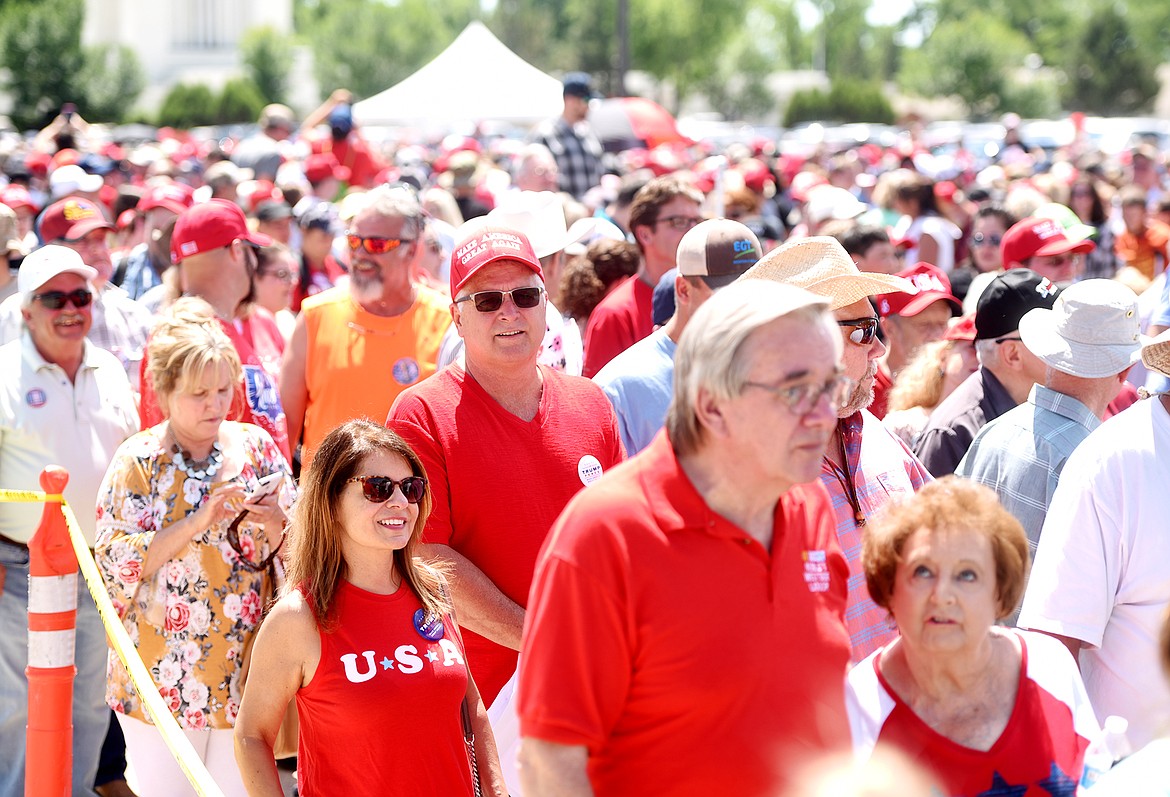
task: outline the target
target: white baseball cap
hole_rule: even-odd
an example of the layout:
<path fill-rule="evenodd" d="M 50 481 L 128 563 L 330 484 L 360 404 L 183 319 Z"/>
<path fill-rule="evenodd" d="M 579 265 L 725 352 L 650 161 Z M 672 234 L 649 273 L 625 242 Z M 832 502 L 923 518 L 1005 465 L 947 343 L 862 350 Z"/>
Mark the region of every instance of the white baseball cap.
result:
<path fill-rule="evenodd" d="M 83 277 L 88 283 L 97 277 L 97 271 L 84 263 L 80 255 L 75 251 L 67 247 L 56 245 L 46 245 L 28 255 L 20 265 L 17 280 L 18 291 L 24 298 L 35 292 L 54 277 L 63 273 L 74 273 Z"/>

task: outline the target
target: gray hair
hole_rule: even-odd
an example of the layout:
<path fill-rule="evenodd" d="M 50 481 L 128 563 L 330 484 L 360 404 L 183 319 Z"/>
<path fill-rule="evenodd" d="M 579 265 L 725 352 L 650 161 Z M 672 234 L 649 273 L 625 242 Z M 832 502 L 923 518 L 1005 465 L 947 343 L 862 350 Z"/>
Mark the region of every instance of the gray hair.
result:
<path fill-rule="evenodd" d="M 752 364 L 745 353 L 745 342 L 756 330 L 783 317 L 810 324 L 831 322 L 828 300 L 791 285 L 765 280 L 740 280 L 717 292 L 700 307 L 685 328 L 675 354 L 674 392 L 665 423 L 669 439 L 678 455 L 696 452 L 703 440 L 703 431 L 696 414 L 700 390 L 704 390 L 719 400 L 734 399 L 742 393 Z"/>
<path fill-rule="evenodd" d="M 366 193 L 365 199 L 356 215 L 365 215 L 372 214 L 402 218 L 404 223 L 402 232 L 404 236 L 418 238 L 423 228 L 423 210 L 414 191 L 407 187 L 400 186 L 381 185 Z"/>
<path fill-rule="evenodd" d="M 995 339 L 979 339 L 974 342 L 975 348 L 979 362 L 982 367 L 993 369 L 1001 364 L 1000 350 L 999 345 Z"/>

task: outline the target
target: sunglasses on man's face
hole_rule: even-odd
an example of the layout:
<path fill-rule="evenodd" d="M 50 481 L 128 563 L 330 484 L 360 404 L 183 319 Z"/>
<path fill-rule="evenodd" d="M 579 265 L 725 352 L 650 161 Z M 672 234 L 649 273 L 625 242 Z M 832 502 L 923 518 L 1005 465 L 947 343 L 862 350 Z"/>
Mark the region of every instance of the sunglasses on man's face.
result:
<path fill-rule="evenodd" d="M 411 242 L 415 239 L 376 237 L 366 237 L 347 232 L 346 237 L 350 251 L 356 252 L 361 249 L 372 255 L 381 255 L 393 251 L 403 244 Z"/>
<path fill-rule="evenodd" d="M 838 320 L 837 325 L 845 327 L 855 327 L 848 336 L 851 341 L 858 345 L 865 346 L 870 344 L 875 340 L 878 327 L 878 319 L 873 317 L 866 318 L 843 320 Z"/>
<path fill-rule="evenodd" d="M 82 308 L 90 305 L 93 297 L 91 292 L 86 289 L 77 289 L 69 292 L 57 291 L 50 291 L 36 294 L 32 297 L 49 310 L 59 310 L 65 307 L 66 303 L 72 303 L 75 308 Z"/>
<path fill-rule="evenodd" d="M 478 311 L 486 313 L 498 311 L 501 307 L 505 295 L 510 295 L 516 307 L 523 309 L 529 309 L 537 306 L 544 291 L 542 287 L 523 287 L 505 291 L 494 290 L 477 292 L 455 300 L 455 304 L 471 300 Z"/>
<path fill-rule="evenodd" d="M 411 476 L 399 481 L 383 476 L 364 476 L 347 479 L 345 483 L 357 482 L 362 485 L 362 492 L 365 499 L 373 503 L 383 503 L 391 499 L 396 489 L 401 488 L 403 495 L 409 504 L 419 504 L 426 495 L 427 481 L 424 477 Z"/>

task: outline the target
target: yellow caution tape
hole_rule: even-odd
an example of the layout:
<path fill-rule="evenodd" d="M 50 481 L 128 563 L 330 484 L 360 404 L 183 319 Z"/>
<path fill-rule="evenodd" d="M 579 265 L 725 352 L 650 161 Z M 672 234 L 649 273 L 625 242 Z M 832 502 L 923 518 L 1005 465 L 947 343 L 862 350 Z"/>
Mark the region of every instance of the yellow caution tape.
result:
<path fill-rule="evenodd" d="M 55 494 L 38 491 L 0 489 L 0 502 L 25 503 L 64 503 L 64 499 L 62 494 Z"/>
<path fill-rule="evenodd" d="M 117 614 L 107 593 L 104 582 L 73 512 L 61 494 L 48 494 L 36 491 L 0 490 L 0 502 L 60 502 L 68 530 L 84 579 L 100 613 L 110 643 L 127 670 L 145 708 L 180 767 L 200 797 L 223 797 L 223 793 L 213 779 L 161 696 L 157 687 Z"/>

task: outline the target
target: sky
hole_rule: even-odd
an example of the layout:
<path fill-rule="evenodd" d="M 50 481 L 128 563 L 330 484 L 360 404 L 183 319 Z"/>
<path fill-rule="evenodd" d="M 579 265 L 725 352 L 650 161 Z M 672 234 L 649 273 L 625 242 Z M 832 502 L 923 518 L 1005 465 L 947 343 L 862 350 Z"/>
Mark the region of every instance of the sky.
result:
<path fill-rule="evenodd" d="M 867 13 L 867 21 L 872 25 L 887 25 L 900 21 L 912 7 L 912 0 L 871 0 L 870 7 Z M 798 0 L 797 7 L 802 26 L 806 29 L 814 27 L 819 21 L 819 13 L 813 4 L 804 0 Z"/>

